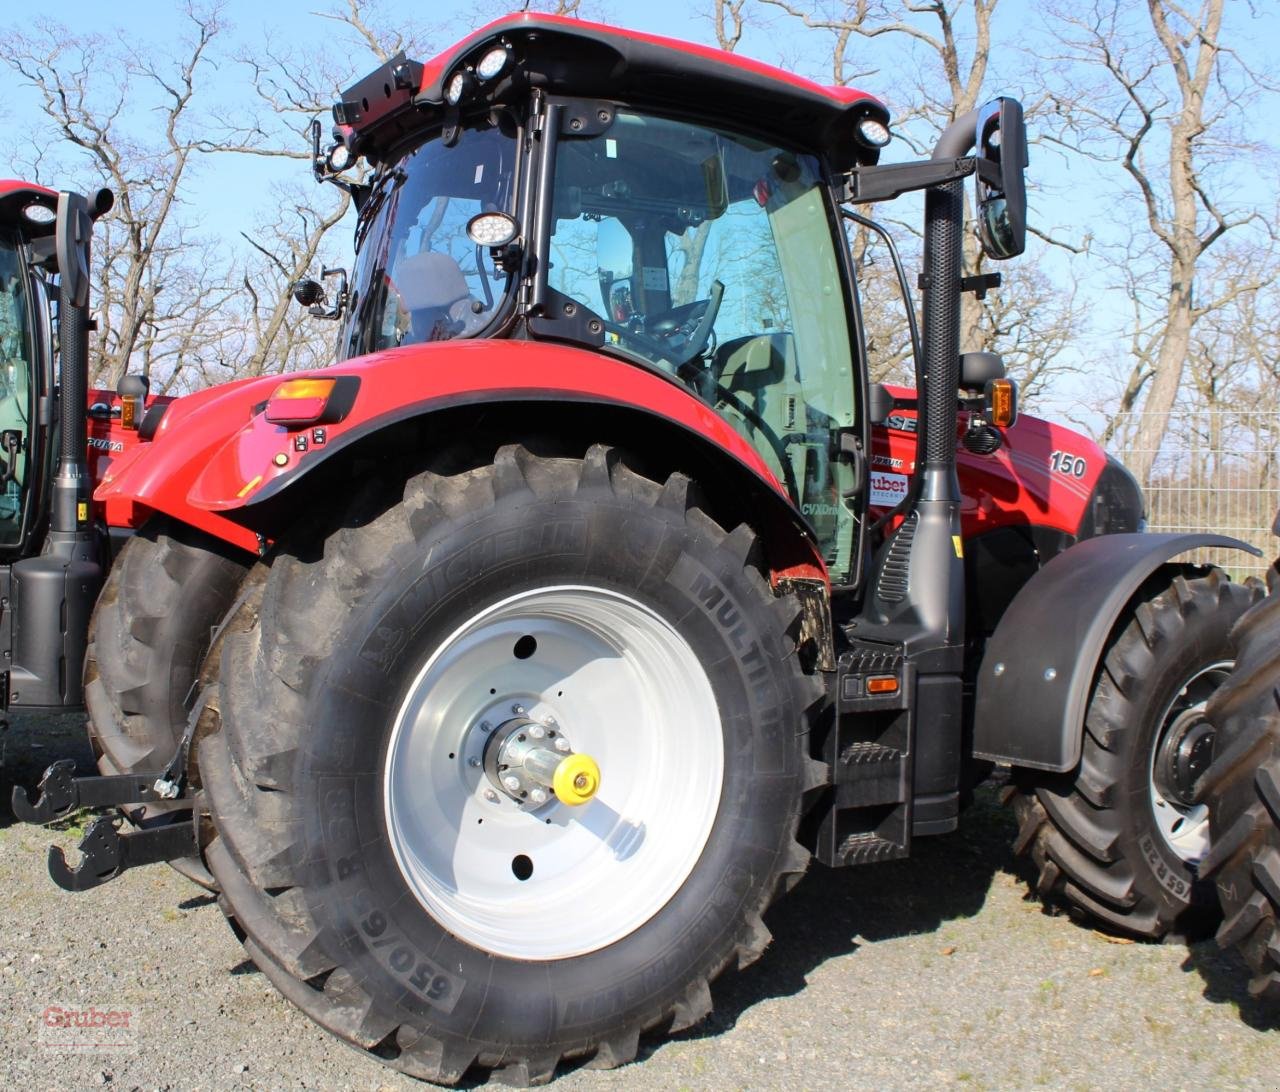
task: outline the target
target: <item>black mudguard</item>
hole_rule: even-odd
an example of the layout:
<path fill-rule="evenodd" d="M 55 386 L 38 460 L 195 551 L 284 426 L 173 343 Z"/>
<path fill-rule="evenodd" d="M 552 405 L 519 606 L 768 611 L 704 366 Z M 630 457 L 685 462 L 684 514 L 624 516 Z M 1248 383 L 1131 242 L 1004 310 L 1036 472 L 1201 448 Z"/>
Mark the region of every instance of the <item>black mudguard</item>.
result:
<path fill-rule="evenodd" d="M 1189 550 L 1206 546 L 1236 548 L 1257 555 L 1259 551 L 1238 540 L 1215 534 L 1131 534 L 1102 535 L 1079 543 L 1055 557 L 1019 591 L 988 642 L 976 686 L 974 753 L 977 758 L 1059 773 L 1073 769 L 1080 759 L 1084 715 L 1096 669 L 1115 624 L 1143 582 L 1165 562 Z"/>

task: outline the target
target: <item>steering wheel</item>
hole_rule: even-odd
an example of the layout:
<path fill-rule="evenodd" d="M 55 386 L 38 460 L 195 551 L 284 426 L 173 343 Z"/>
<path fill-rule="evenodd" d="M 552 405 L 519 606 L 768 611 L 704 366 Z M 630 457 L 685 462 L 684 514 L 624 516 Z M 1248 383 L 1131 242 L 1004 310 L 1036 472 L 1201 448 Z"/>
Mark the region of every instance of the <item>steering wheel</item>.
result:
<path fill-rule="evenodd" d="M 712 283 L 710 297 L 683 305 L 655 318 L 646 324 L 646 333 L 660 337 L 669 338 L 678 332 L 684 335 L 681 355 L 673 360 L 679 366 L 687 364 L 703 354 L 712 338 L 714 330 L 714 323 L 723 300 L 725 288 L 722 282 L 716 280 Z"/>
<path fill-rule="evenodd" d="M 678 369 L 688 365 L 705 351 L 713 336 L 715 322 L 724 294 L 724 285 L 718 280 L 712 283 L 711 296 L 670 310 L 645 322 L 642 330 L 604 320 L 604 328 L 648 354 L 666 360 Z"/>

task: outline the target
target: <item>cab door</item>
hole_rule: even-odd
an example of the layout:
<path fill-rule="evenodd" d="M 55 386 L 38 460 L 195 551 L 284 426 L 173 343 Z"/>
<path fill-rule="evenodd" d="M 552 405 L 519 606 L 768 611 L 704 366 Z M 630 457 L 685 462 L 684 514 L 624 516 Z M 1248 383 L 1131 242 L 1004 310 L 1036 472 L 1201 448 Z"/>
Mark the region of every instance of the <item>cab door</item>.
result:
<path fill-rule="evenodd" d="M 0 558 L 13 559 L 29 554 L 33 528 L 38 522 L 41 495 L 48 476 L 44 463 L 51 406 L 47 397 L 51 362 L 47 293 L 34 279 L 18 239 L 0 234 Z"/>

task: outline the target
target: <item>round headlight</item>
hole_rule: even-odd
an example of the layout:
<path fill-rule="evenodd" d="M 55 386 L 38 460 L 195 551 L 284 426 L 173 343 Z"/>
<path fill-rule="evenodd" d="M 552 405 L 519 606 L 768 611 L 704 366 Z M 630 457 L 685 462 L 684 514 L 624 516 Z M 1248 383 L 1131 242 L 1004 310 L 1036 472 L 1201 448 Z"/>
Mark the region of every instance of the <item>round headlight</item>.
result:
<path fill-rule="evenodd" d="M 469 220 L 466 227 L 467 234 L 471 241 L 480 246 L 497 247 L 505 246 L 513 241 L 519 232 L 515 219 L 506 213 L 496 212 L 479 213 Z"/>
<path fill-rule="evenodd" d="M 510 49 L 505 45 L 500 45 L 490 50 L 483 55 L 476 66 L 476 74 L 481 80 L 488 81 L 499 75 L 506 67 L 510 58 Z"/>
<path fill-rule="evenodd" d="M 347 169 L 351 165 L 352 159 L 350 151 L 344 143 L 337 143 L 330 148 L 326 158 L 327 168 L 334 173 L 339 173 Z"/>
<path fill-rule="evenodd" d="M 446 87 L 445 94 L 446 102 L 452 106 L 457 106 L 466 92 L 470 77 L 466 70 L 460 70 L 451 77 Z"/>
<path fill-rule="evenodd" d="M 56 211 L 48 206 L 35 202 L 31 202 L 22 209 L 23 216 L 31 223 L 44 226 L 56 220 Z"/>
<path fill-rule="evenodd" d="M 890 131 L 886 124 L 873 117 L 864 117 L 856 124 L 856 131 L 860 141 L 871 147 L 880 148 L 888 144 L 891 138 Z"/>

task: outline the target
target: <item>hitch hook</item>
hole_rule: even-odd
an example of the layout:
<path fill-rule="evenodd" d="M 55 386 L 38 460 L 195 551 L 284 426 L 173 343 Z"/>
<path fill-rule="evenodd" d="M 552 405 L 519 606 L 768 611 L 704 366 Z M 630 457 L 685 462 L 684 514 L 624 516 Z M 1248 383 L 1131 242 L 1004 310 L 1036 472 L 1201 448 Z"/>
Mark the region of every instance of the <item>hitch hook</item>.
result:
<path fill-rule="evenodd" d="M 72 760 L 59 760 L 46 769 L 37 788 L 37 799 L 32 803 L 25 788 L 15 785 L 12 792 L 11 805 L 15 817 L 22 822 L 42 825 L 68 814 L 78 802 L 74 781 L 76 763 Z"/>

